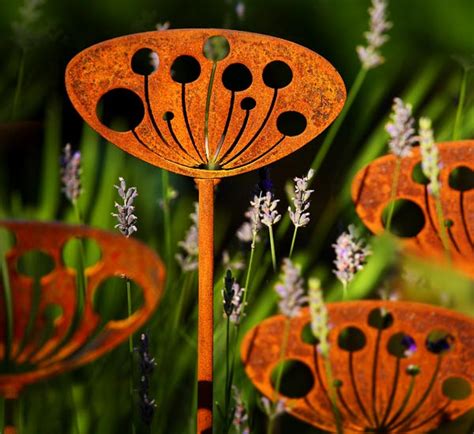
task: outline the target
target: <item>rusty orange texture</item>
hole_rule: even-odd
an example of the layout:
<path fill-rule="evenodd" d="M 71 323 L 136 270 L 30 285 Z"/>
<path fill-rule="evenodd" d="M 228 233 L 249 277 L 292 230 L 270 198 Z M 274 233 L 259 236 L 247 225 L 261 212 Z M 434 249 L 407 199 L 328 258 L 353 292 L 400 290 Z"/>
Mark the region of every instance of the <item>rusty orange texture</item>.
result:
<path fill-rule="evenodd" d="M 442 165 L 440 177 L 441 187 L 441 200 L 445 222 L 449 222 L 447 229 L 449 240 L 449 251 L 453 265 L 474 278 L 474 187 L 468 184 L 456 185 L 453 181 L 454 172 L 460 169 L 472 174 L 474 170 L 474 139 L 463 141 L 438 143 L 440 159 Z M 403 238 L 403 243 L 410 252 L 442 262 L 446 259 L 443 253 L 439 224 L 436 214 L 435 201 L 428 191 L 427 185 L 414 179 L 414 170 L 421 162 L 419 147 L 413 149 L 412 155 L 401 160 L 401 169 L 396 198 L 410 201 L 421 210 L 424 223 L 421 229 L 416 235 Z M 352 184 L 352 196 L 357 213 L 364 223 L 373 233 L 378 234 L 384 231 L 382 217 L 384 210 L 390 203 L 392 183 L 397 158 L 392 155 L 386 155 L 372 162 L 358 172 Z"/>
<path fill-rule="evenodd" d="M 307 143 L 325 129 L 339 113 L 345 101 L 345 88 L 341 77 L 329 62 L 317 54 L 297 44 L 273 37 L 244 32 L 218 29 L 187 29 L 144 33 L 121 37 L 100 43 L 85 50 L 71 60 L 66 70 L 66 87 L 72 103 L 87 123 L 111 142 L 139 159 L 174 172 L 197 178 L 221 178 L 249 171 L 271 163 L 291 153 Z M 130 130 L 117 132 L 104 125 L 96 111 L 102 97 L 117 89 L 125 89 L 136 103 L 138 118 Z M 207 58 L 204 52 L 205 43 L 211 44 L 214 37 L 223 38 L 213 42 L 222 41 L 228 51 L 214 60 Z M 153 57 L 156 70 L 151 72 L 138 67 L 135 60 L 147 53 Z"/>
<path fill-rule="evenodd" d="M 399 433 L 425 433 L 473 408 L 474 404 L 473 386 L 474 382 L 474 320 L 447 309 L 412 302 L 359 301 L 327 304 L 331 327 L 329 332 L 330 356 L 333 377 L 337 383 L 337 404 L 341 415 L 345 433 L 376 432 Z M 292 393 L 291 398 L 280 393 L 290 414 L 316 427 L 332 432 L 337 432 L 328 396 L 328 385 L 323 361 L 315 343 L 308 340 L 307 334 L 311 318 L 307 308 L 297 317 L 292 319 L 285 360 L 302 363 L 309 373 L 308 389 Z M 279 362 L 286 317 L 279 315 L 264 320 L 246 334 L 241 349 L 241 355 L 247 374 L 260 392 L 274 400 L 274 388 L 271 378 Z"/>
<path fill-rule="evenodd" d="M 67 371 L 90 362 L 116 347 L 146 322 L 156 307 L 162 292 L 165 273 L 163 264 L 156 254 L 140 242 L 120 235 L 92 228 L 55 223 L 0 221 L 0 226 L 13 234 L 15 242 L 12 248 L 7 252 L 6 257 L 12 294 L 13 314 L 13 327 L 11 351 L 6 355 L 6 317 L 4 296 L 0 298 L 0 358 L 4 364 L 8 356 L 8 366 L 0 373 L 0 394 L 7 399 L 16 399 L 24 386 Z M 97 289 L 106 279 L 115 276 L 126 277 L 134 282 L 143 290 L 143 304 L 127 319 L 105 322 L 93 308 L 93 299 Z M 95 241 L 101 249 L 101 257 L 99 261 L 84 271 L 86 281 L 83 313 L 74 325 L 78 304 L 78 293 L 76 287 L 77 271 L 65 265 L 62 254 L 65 244 L 72 239 L 89 239 Z M 36 314 L 31 313 L 34 302 L 34 279 L 18 270 L 18 260 L 29 251 L 39 251 L 50 256 L 54 262 L 54 269 L 40 278 L 40 297 Z M 53 305 L 60 306 L 62 313 L 54 320 L 53 330 L 47 332 L 47 309 Z M 32 331 L 25 340 L 28 322 L 32 316 L 34 320 Z M 4 289 L 0 281 L 0 288 L 3 294 Z"/>

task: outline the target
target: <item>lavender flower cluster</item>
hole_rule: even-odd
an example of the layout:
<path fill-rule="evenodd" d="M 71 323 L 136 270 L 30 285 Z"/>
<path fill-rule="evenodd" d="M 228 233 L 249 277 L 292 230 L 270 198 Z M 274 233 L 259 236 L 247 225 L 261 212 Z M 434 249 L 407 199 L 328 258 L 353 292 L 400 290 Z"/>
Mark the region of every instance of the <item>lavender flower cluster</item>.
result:
<path fill-rule="evenodd" d="M 192 224 L 186 233 L 184 240 L 179 242 L 178 244 L 184 252 L 182 253 L 178 253 L 174 256 L 184 272 L 196 270 L 198 266 L 198 203 L 194 203 L 195 212 L 190 214 L 190 217 L 193 223 Z"/>
<path fill-rule="evenodd" d="M 288 207 L 290 218 L 296 228 L 306 226 L 310 220 L 308 211 L 310 204 L 309 199 L 314 190 L 309 190 L 309 183 L 314 175 L 314 170 L 310 169 L 307 174 L 301 178 L 297 177 L 294 178 L 295 185 L 294 188 L 294 195 L 292 199 L 294 207 L 294 212 L 291 207 Z"/>
<path fill-rule="evenodd" d="M 414 119 L 412 116 L 412 106 L 409 104 L 405 104 L 402 99 L 395 97 L 392 108 L 392 113 L 390 117 L 390 122 L 386 124 L 385 128 L 390 137 L 389 146 L 391 152 L 396 156 L 400 158 L 410 156 L 412 152 L 412 144 L 416 141 L 414 125 Z"/>
<path fill-rule="evenodd" d="M 301 272 L 299 268 L 293 264 L 289 258 L 285 258 L 283 261 L 282 270 L 280 281 L 275 287 L 275 290 L 280 298 L 280 300 L 278 304 L 280 312 L 288 318 L 293 318 L 299 315 L 301 308 L 308 300 L 304 290 L 304 282 L 301 276 Z"/>
<path fill-rule="evenodd" d="M 67 198 L 72 204 L 76 203 L 82 191 L 80 178 L 81 172 L 81 153 L 78 151 L 72 152 L 71 146 L 68 142 L 64 148 L 61 163 L 61 174 L 62 190 Z"/>
<path fill-rule="evenodd" d="M 243 308 L 243 298 L 245 289 L 240 287 L 240 286 L 235 280 L 230 269 L 226 273 L 224 280 L 224 287 L 222 291 L 223 300 L 224 308 L 224 316 L 228 318 L 232 323 L 237 325 L 240 324 Z"/>
<path fill-rule="evenodd" d="M 136 187 L 127 188 L 125 178 L 119 177 L 120 184 L 114 186 L 118 191 L 119 196 L 123 199 L 123 204 L 121 205 L 115 201 L 115 207 L 118 212 L 111 215 L 117 218 L 118 222 L 115 226 L 124 236 L 128 237 L 138 230 L 136 226 L 137 218 L 134 213 L 135 208 L 133 205 L 135 199 L 138 195 Z"/>
<path fill-rule="evenodd" d="M 439 159 L 439 151 L 434 141 L 432 126 L 430 118 L 420 118 L 419 123 L 419 140 L 422 159 L 422 170 L 425 176 L 429 179 L 428 190 L 431 195 L 436 196 L 440 195 L 441 184 L 439 180 L 440 172 L 442 165 Z"/>
<path fill-rule="evenodd" d="M 318 349 L 324 357 L 328 357 L 329 353 L 329 347 L 328 338 L 329 330 L 328 313 L 327 308 L 324 302 L 320 285 L 320 281 L 316 279 L 309 279 L 309 302 L 311 318 L 311 328 L 313 335 L 319 340 Z"/>

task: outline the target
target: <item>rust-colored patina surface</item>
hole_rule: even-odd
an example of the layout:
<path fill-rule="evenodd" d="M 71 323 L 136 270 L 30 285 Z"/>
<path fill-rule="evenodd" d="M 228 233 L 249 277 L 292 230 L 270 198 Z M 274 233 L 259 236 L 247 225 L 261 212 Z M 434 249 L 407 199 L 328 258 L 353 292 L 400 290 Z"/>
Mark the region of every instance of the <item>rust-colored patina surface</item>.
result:
<path fill-rule="evenodd" d="M 371 432 L 410 433 L 425 433 L 473 408 L 474 367 L 472 363 L 474 355 L 474 320 L 452 311 L 433 306 L 406 302 L 359 301 L 328 304 L 329 320 L 332 325 L 329 335 L 331 361 L 334 379 L 340 383 L 337 389 L 338 407 L 342 416 L 345 433 Z M 292 399 L 281 395 L 286 401 L 286 408 L 289 413 L 319 428 L 335 433 L 335 424 L 328 396 L 328 387 L 322 359 L 314 343 L 309 343 L 303 331 L 311 321 L 309 310 L 305 308 L 299 317 L 292 319 L 288 348 L 284 360 L 300 362 L 306 366 L 312 379 L 308 392 Z M 247 373 L 258 389 L 271 400 L 275 395 L 270 375 L 278 364 L 286 317 L 279 315 L 265 320 L 246 334 L 241 350 L 241 355 Z M 419 367 L 419 373 L 415 375 L 414 366 Z M 432 331 L 443 332 L 433 336 Z"/>
<path fill-rule="evenodd" d="M 447 227 L 450 255 L 454 265 L 474 278 L 474 186 L 467 183 L 459 185 L 455 182 L 455 170 L 461 168 L 465 172 L 474 171 L 474 140 L 438 143 L 442 166 L 440 178 L 441 184 L 441 200 L 445 221 L 449 223 Z M 410 252 L 441 261 L 445 261 L 434 199 L 428 192 L 427 185 L 414 180 L 414 169 L 421 161 L 419 148 L 415 148 L 411 156 L 402 159 L 400 175 L 396 198 L 407 200 L 418 206 L 424 219 L 424 225 L 416 235 L 402 239 L 404 244 Z M 396 158 L 392 155 L 387 155 L 374 161 L 358 172 L 352 184 L 352 197 L 358 214 L 364 223 L 373 233 L 378 234 L 384 231 L 382 216 L 384 209 L 389 205 Z"/>
<path fill-rule="evenodd" d="M 5 228 L 13 233 L 16 242 L 6 255 L 12 294 L 13 314 L 12 346 L 7 356 L 6 351 L 6 321 L 5 298 L 0 296 L 0 356 L 3 369 L 0 375 L 0 394 L 9 399 L 16 398 L 24 386 L 88 363 L 114 348 L 145 323 L 157 306 L 164 285 L 164 268 L 161 261 L 154 252 L 138 241 L 116 234 L 82 226 L 73 226 L 56 223 L 1 221 L 0 228 Z M 143 305 L 125 320 L 104 322 L 93 306 L 94 293 L 103 281 L 114 276 L 127 277 L 141 287 L 143 295 Z M 74 238 L 95 240 L 101 250 L 101 258 L 97 263 L 85 270 L 86 286 L 83 313 L 77 318 L 78 307 L 77 271 L 65 265 L 62 254 L 65 244 Z M 26 252 L 39 251 L 50 256 L 54 263 L 54 269 L 37 282 L 32 277 L 22 274 L 18 269 L 18 261 Z M 48 329 L 47 310 L 52 305 L 60 307 L 61 313 L 54 321 L 52 329 Z M 25 338 L 30 318 L 34 319 L 30 334 Z M 35 285 L 39 285 L 39 301 L 35 303 Z M 0 281 L 0 288 L 3 294 L 4 289 Z M 36 314 L 32 309 L 37 304 Z"/>
<path fill-rule="evenodd" d="M 136 157 L 161 168 L 195 178 L 199 191 L 199 275 L 198 398 L 198 433 L 208 433 L 212 431 L 213 301 L 213 191 L 217 179 L 257 169 L 286 156 L 304 145 L 324 130 L 340 112 L 345 100 L 345 88 L 340 76 L 328 61 L 310 50 L 282 39 L 250 33 L 219 29 L 188 29 L 145 33 L 116 38 L 88 48 L 71 60 L 66 70 L 66 87 L 72 103 L 89 125 L 114 144 Z M 124 131 L 116 131 L 102 122 L 98 109 L 101 102 L 118 91 L 129 98 L 135 119 Z"/>

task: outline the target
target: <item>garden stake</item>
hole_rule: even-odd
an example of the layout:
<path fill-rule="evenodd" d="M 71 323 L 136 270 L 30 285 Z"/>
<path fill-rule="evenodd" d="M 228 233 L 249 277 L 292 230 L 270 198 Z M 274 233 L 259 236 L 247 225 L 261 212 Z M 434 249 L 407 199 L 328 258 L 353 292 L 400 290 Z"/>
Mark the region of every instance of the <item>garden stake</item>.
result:
<path fill-rule="evenodd" d="M 8 364 L 0 375 L 0 395 L 6 398 L 8 423 L 13 423 L 13 405 L 19 398 L 24 387 L 35 382 L 57 375 L 91 362 L 119 345 L 147 321 L 157 306 L 164 283 L 164 266 L 154 252 L 138 241 L 116 234 L 92 228 L 55 223 L 0 221 L 0 227 L 13 233 L 16 243 L 5 252 L 12 294 L 13 334 L 9 355 L 6 351 L 5 337 L 6 323 L 4 297 L 0 297 L 0 365 L 8 359 Z M 143 295 L 143 305 L 129 317 L 123 320 L 105 321 L 93 308 L 94 293 L 107 278 L 127 276 L 141 287 Z M 78 302 L 76 271 L 65 264 L 62 255 L 64 247 L 69 240 L 91 239 L 101 248 L 101 256 L 97 263 L 85 269 L 86 282 L 83 314 L 75 324 L 74 320 Z M 24 337 L 33 307 L 34 282 L 30 275 L 26 275 L 16 266 L 22 257 L 32 251 L 38 251 L 49 256 L 55 267 L 40 279 L 40 300 L 34 320 L 34 329 L 26 341 Z M 52 307 L 60 308 L 60 312 L 52 321 L 48 321 L 48 309 Z M 13 424 L 5 427 L 5 434 L 13 434 L 17 432 Z M 5 289 L 0 282 L 0 294 Z"/>
<path fill-rule="evenodd" d="M 121 37 L 100 43 L 85 50 L 72 59 L 66 70 L 66 87 L 73 105 L 88 124 L 109 141 L 138 158 L 163 169 L 194 178 L 199 190 L 199 302 L 198 347 L 198 433 L 206 434 L 212 433 L 213 343 L 213 268 L 214 247 L 213 238 L 214 187 L 220 178 L 236 175 L 268 165 L 302 147 L 325 129 L 339 115 L 345 100 L 345 88 L 339 75 L 327 61 L 312 51 L 293 43 L 269 36 L 219 29 L 194 29 L 151 32 Z M 119 127 L 110 120 L 119 114 L 128 121 Z"/>

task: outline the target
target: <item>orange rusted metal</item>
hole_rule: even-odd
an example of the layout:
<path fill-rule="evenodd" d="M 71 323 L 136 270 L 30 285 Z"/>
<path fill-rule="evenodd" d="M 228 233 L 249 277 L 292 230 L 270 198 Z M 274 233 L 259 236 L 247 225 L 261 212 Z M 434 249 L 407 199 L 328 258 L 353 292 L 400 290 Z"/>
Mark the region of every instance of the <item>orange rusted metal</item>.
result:
<path fill-rule="evenodd" d="M 453 264 L 462 271 L 474 278 L 474 189 L 457 189 L 450 185 L 450 176 L 456 168 L 462 167 L 474 171 L 474 140 L 438 143 L 442 166 L 440 178 L 441 184 L 441 200 L 445 221 L 451 222 L 447 229 L 449 237 L 449 249 Z M 409 200 L 419 207 L 424 217 L 424 225 L 419 233 L 415 236 L 403 239 L 403 243 L 409 251 L 441 262 L 445 261 L 438 221 L 436 217 L 435 202 L 428 192 L 426 185 L 416 182 L 413 177 L 414 168 L 421 162 L 419 148 L 414 148 L 412 155 L 402 159 L 399 182 L 395 198 Z M 384 231 L 382 216 L 384 209 L 390 204 L 392 180 L 396 163 L 396 156 L 387 155 L 377 159 L 359 171 L 352 184 L 352 197 L 358 214 L 364 223 L 373 233 L 378 234 Z"/>
<path fill-rule="evenodd" d="M 164 266 L 155 253 L 140 242 L 120 235 L 92 228 L 55 223 L 0 221 L 0 228 L 5 228 L 12 232 L 15 238 L 15 243 L 6 256 L 13 301 L 13 328 L 11 349 L 7 364 L 0 374 L 0 395 L 9 399 L 17 398 L 22 389 L 27 385 L 78 367 L 94 360 L 118 345 L 145 323 L 157 306 L 164 285 Z M 143 294 L 143 305 L 128 318 L 103 324 L 103 319 L 93 309 L 93 297 L 99 285 L 106 279 L 114 276 L 125 276 L 141 287 Z M 68 241 L 76 238 L 94 240 L 101 248 L 101 258 L 97 263 L 85 270 L 86 282 L 83 312 L 75 325 L 78 302 L 78 294 L 76 288 L 77 271 L 66 266 L 62 258 L 62 250 Z M 40 251 L 50 256 L 54 262 L 54 269 L 40 279 L 40 296 L 37 312 L 34 316 L 33 332 L 24 340 L 32 310 L 35 284 L 33 278 L 21 274 L 17 267 L 18 260 L 28 251 Z M 6 352 L 6 323 L 5 298 L 0 297 L 0 356 L 5 366 Z M 48 306 L 58 305 L 63 312 L 54 320 L 52 333 L 46 334 Z M 4 289 L 0 283 L 2 294 Z"/>
<path fill-rule="evenodd" d="M 213 219 L 213 197 L 211 189 L 217 179 L 250 171 L 271 163 L 297 150 L 323 131 L 340 112 L 345 100 L 345 87 L 338 73 L 324 58 L 299 45 L 269 36 L 219 29 L 189 29 L 145 33 L 117 38 L 88 48 L 71 60 L 66 70 L 66 87 L 72 103 L 87 123 L 108 140 L 127 152 L 151 164 L 195 179 L 200 190 L 199 325 L 198 380 L 199 388 L 198 433 L 209 433 L 212 429 L 212 393 Z M 101 99 L 118 89 L 125 89 L 137 105 L 140 117 L 128 131 L 117 132 L 102 123 L 97 111 Z M 153 59 L 154 70 L 138 70 L 134 61 L 145 49 Z M 215 56 L 204 48 L 216 39 L 228 50 L 215 51 Z M 180 76 L 178 65 L 185 69 L 185 74 Z"/>
<path fill-rule="evenodd" d="M 368 301 L 328 303 L 329 320 L 332 325 L 329 333 L 330 357 L 334 379 L 338 382 L 337 393 L 337 405 L 342 418 L 345 433 L 370 432 L 399 433 L 426 433 L 442 423 L 454 419 L 474 407 L 474 367 L 472 363 L 474 355 L 474 320 L 452 311 L 434 306 L 405 302 Z M 311 321 L 309 310 L 305 308 L 299 317 L 292 319 L 288 348 L 284 360 L 298 361 L 306 365 L 315 382 L 307 393 L 292 399 L 281 395 L 286 401 L 287 411 L 292 415 L 322 429 L 335 433 L 336 427 L 328 396 L 328 387 L 322 359 L 315 345 L 303 338 L 303 331 Z M 270 399 L 274 399 L 274 390 L 271 379 L 272 372 L 278 364 L 286 317 L 279 315 L 265 320 L 247 333 L 242 344 L 241 355 L 247 374 L 259 390 Z M 394 343 L 402 336 L 411 338 L 417 347 L 404 355 L 393 351 Z M 454 377 L 468 384 L 468 394 L 454 396 L 445 390 Z M 358 329 L 363 338 L 353 342 L 350 351 L 341 343 L 348 328 Z M 443 341 L 434 340 L 427 344 L 428 335 L 434 330 L 446 332 L 449 336 Z M 409 375 L 410 365 L 419 367 L 419 375 Z M 448 341 L 452 346 L 448 352 L 440 351 Z M 383 321 L 377 322 L 377 317 Z"/>

